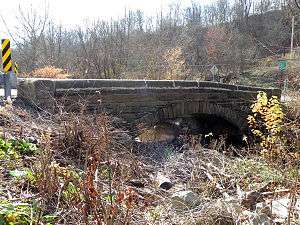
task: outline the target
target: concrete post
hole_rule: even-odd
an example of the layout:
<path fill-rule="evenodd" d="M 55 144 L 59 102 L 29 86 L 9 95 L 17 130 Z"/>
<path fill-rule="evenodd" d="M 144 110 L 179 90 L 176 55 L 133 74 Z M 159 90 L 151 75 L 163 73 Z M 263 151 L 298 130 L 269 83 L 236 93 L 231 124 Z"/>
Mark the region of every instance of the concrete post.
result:
<path fill-rule="evenodd" d="M 13 72 L 7 72 L 9 73 L 4 73 L 3 77 L 4 85 L 4 92 L 5 100 L 10 100 L 11 98 L 11 73 Z"/>

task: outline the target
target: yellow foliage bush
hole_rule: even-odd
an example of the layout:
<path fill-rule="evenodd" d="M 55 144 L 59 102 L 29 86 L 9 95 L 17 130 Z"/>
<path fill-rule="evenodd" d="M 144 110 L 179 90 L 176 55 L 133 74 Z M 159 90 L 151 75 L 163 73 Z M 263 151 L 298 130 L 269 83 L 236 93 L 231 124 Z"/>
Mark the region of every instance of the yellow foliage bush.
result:
<path fill-rule="evenodd" d="M 259 92 L 257 96 L 257 100 L 255 102 L 251 107 L 253 114 L 248 116 L 248 123 L 250 127 L 253 134 L 259 139 L 261 148 L 262 148 L 262 153 L 265 157 L 270 158 L 277 158 L 283 155 L 284 149 L 282 145 L 281 134 L 283 123 L 284 114 L 279 100 L 278 100 L 277 96 L 272 96 L 269 100 L 265 92 Z"/>

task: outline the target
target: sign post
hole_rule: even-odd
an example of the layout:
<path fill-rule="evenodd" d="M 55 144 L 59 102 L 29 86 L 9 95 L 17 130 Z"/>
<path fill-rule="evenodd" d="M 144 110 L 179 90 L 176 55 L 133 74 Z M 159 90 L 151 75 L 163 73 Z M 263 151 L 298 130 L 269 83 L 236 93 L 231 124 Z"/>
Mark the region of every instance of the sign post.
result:
<path fill-rule="evenodd" d="M 288 77 L 284 77 L 284 73 L 286 70 L 287 64 L 287 60 L 285 59 L 281 59 L 277 61 L 279 62 L 278 63 L 280 74 L 280 84 L 283 85 L 283 89 L 286 91 L 288 83 Z"/>
<path fill-rule="evenodd" d="M 2 55 L 2 63 L 4 75 L 3 74 L 4 87 L 4 91 L 5 99 L 7 100 L 11 99 L 11 83 L 10 79 L 12 71 L 12 62 L 11 55 L 10 40 L 8 39 L 2 39 L 1 43 Z"/>
<path fill-rule="evenodd" d="M 211 74 L 212 72 L 213 77 L 213 81 L 215 81 L 215 78 L 218 73 L 219 70 L 218 70 L 217 66 L 213 65 L 211 69 L 210 70 Z"/>

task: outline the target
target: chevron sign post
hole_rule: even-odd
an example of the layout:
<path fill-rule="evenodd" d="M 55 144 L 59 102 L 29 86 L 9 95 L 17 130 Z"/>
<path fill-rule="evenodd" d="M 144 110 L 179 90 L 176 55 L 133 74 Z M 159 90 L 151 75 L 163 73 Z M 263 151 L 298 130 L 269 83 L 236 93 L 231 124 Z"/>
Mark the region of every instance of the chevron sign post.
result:
<path fill-rule="evenodd" d="M 9 39 L 2 39 L 1 44 L 2 67 L 4 74 L 3 73 L 4 92 L 5 98 L 6 100 L 10 100 L 11 98 L 11 79 L 13 72 L 12 68 L 13 66 L 11 54 L 10 41 Z"/>

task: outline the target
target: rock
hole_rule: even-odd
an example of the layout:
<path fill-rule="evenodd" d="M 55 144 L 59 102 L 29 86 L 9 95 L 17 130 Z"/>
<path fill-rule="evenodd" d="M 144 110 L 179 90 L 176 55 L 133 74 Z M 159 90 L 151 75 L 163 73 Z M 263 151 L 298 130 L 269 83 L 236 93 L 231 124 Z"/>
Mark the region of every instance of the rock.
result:
<path fill-rule="evenodd" d="M 225 216 L 229 217 L 235 215 L 240 215 L 242 212 L 242 208 L 238 199 L 232 198 L 231 197 L 226 199 L 222 198 L 217 199 L 214 204 L 212 204 L 211 208 L 216 210 L 217 211 L 222 211 L 223 216 Z"/>
<path fill-rule="evenodd" d="M 28 172 L 24 170 L 20 170 L 17 169 L 9 171 L 9 175 L 13 177 L 18 178 L 24 177 L 26 176 Z"/>
<path fill-rule="evenodd" d="M 259 213 L 263 213 L 269 216 L 270 218 L 271 216 L 271 211 L 270 206 L 269 206 L 264 202 L 260 202 L 262 203 L 257 203 L 256 206 L 256 212 Z"/>
<path fill-rule="evenodd" d="M 256 212 L 253 212 L 246 210 L 244 211 L 243 211 L 239 219 L 239 223 L 237 224 L 246 225 L 270 225 L 270 219 L 266 214 L 262 213 L 260 214 Z"/>
<path fill-rule="evenodd" d="M 272 214 L 276 217 L 281 221 L 286 221 L 288 217 L 291 203 L 291 199 L 289 197 L 286 197 L 282 198 L 275 200 L 272 201 Z M 296 201 L 292 207 L 294 212 L 299 212 L 300 208 L 300 201 L 298 200 L 296 200 Z"/>
<path fill-rule="evenodd" d="M 242 200 L 241 204 L 248 209 L 252 210 L 256 210 L 255 209 L 257 203 L 262 201 L 263 199 L 260 192 L 254 191 L 250 191 L 252 192 L 247 192 L 245 195 L 245 196 Z"/>
<path fill-rule="evenodd" d="M 173 194 L 171 198 L 172 204 L 174 208 L 178 210 L 182 210 L 192 208 L 198 205 L 200 201 L 198 194 L 197 194 L 192 191 L 188 191 L 190 190 L 186 191 L 179 191 Z"/>
<path fill-rule="evenodd" d="M 276 200 L 272 200 L 272 204 L 269 200 L 268 203 L 263 202 L 256 204 L 256 213 L 258 214 L 262 214 L 266 215 L 270 218 L 273 218 L 273 222 L 276 224 L 286 224 L 288 217 L 290 208 L 291 200 L 289 197 L 284 197 Z M 293 212 L 299 212 L 300 208 L 300 201 L 296 201 L 293 207 Z M 291 215 L 293 219 L 293 214 L 291 214 Z M 295 216 L 298 218 L 298 215 Z M 272 206 L 272 210 L 271 207 L 271 205 Z M 293 224 L 295 223 L 290 223 Z"/>
<path fill-rule="evenodd" d="M 35 137 L 31 136 L 27 138 L 28 142 L 32 143 L 33 144 L 38 144 L 38 141 Z"/>
<path fill-rule="evenodd" d="M 163 189 L 167 190 L 171 189 L 174 185 L 170 180 L 170 179 L 163 175 L 164 174 L 158 173 L 157 177 L 156 178 L 158 185 L 158 187 Z"/>
<path fill-rule="evenodd" d="M 161 188 L 167 190 L 171 189 L 173 186 L 173 184 L 169 181 L 165 181 L 163 182 L 158 186 Z"/>
<path fill-rule="evenodd" d="M 287 198 L 284 198 L 272 201 L 272 213 L 278 217 L 284 219 L 286 219 L 288 217 L 289 211 L 290 199 L 286 197 Z"/>
<path fill-rule="evenodd" d="M 129 182 L 128 180 L 128 185 L 131 186 L 139 188 L 144 188 L 145 187 L 145 183 L 139 180 L 130 180 Z"/>
<path fill-rule="evenodd" d="M 146 129 L 135 139 L 138 140 L 138 141 L 143 143 L 156 142 L 163 142 L 170 143 L 175 140 L 178 135 L 178 132 L 175 126 L 170 124 L 158 124 L 151 128 Z"/>

